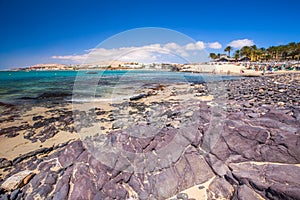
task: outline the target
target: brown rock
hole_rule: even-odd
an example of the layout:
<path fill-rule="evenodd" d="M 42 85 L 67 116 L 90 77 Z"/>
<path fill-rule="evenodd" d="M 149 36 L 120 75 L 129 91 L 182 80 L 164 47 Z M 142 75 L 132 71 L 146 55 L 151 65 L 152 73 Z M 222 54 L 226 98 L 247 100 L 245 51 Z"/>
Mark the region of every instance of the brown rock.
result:
<path fill-rule="evenodd" d="M 167 198 L 173 195 L 177 192 L 178 180 L 177 176 L 176 175 L 173 170 L 169 169 L 165 171 L 164 171 L 156 176 L 155 181 L 153 184 L 154 187 L 154 184 L 157 191 L 157 195 L 162 198 Z"/>
<path fill-rule="evenodd" d="M 253 190 L 251 189 L 246 185 L 242 185 L 238 187 L 237 192 L 235 195 L 236 196 L 232 199 L 245 200 L 260 200 L 264 198 L 262 197 L 257 193 Z"/>
<path fill-rule="evenodd" d="M 212 177 L 214 176 L 214 175 L 210 167 L 206 162 L 202 156 L 194 153 L 193 154 L 189 154 L 185 155 L 186 158 L 191 168 L 191 170 L 194 176 L 194 183 L 198 185 L 207 181 Z"/>
<path fill-rule="evenodd" d="M 231 199 L 232 195 L 233 197 L 234 190 L 233 186 L 226 181 L 225 179 L 221 178 L 215 178 L 209 186 L 208 191 L 208 200 L 212 200 L 216 198 L 223 199 Z"/>
<path fill-rule="evenodd" d="M 240 184 L 245 184 L 249 187 L 254 188 L 258 193 L 264 191 L 262 194 L 267 194 L 268 197 L 272 199 L 299 199 L 300 195 L 300 186 L 299 182 L 300 178 L 300 167 L 293 165 L 289 165 L 267 164 L 257 165 L 248 163 L 236 164 L 231 163 L 230 167 L 232 170 L 233 175 L 237 178 Z"/>

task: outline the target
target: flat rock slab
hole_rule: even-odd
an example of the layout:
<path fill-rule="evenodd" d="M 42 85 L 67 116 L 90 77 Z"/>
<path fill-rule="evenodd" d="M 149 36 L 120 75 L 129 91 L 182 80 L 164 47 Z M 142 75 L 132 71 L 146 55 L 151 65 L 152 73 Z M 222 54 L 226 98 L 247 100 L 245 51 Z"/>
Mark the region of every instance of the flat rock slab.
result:
<path fill-rule="evenodd" d="M 233 163 L 228 166 L 232 169 L 232 174 L 236 177 L 241 185 L 245 184 L 246 185 L 251 188 L 255 188 L 260 194 L 271 199 L 300 199 L 300 166 L 291 164 L 288 165 L 284 164 L 261 163 L 257 164 L 251 163 Z M 245 188 L 240 192 L 242 193 L 249 192 Z"/>
<path fill-rule="evenodd" d="M 16 189 L 21 187 L 28 183 L 30 179 L 34 176 L 34 173 L 32 171 L 26 170 L 13 175 L 7 179 L 2 183 L 1 188 L 2 188 L 7 191 L 11 191 L 16 190 Z"/>

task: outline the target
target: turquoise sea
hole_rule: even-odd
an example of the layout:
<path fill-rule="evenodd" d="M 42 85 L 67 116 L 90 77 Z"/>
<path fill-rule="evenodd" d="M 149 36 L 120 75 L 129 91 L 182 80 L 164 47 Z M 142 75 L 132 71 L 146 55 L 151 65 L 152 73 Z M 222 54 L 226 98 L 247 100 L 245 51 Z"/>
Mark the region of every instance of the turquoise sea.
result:
<path fill-rule="evenodd" d="M 179 72 L 155 71 L 150 71 L 132 70 L 128 71 L 122 70 L 115 70 L 111 71 L 108 70 L 104 71 L 93 71 L 92 73 L 85 71 L 0 71 L 0 102 L 15 104 L 27 102 L 48 101 L 54 99 L 72 101 L 89 101 L 93 97 L 99 100 L 102 100 L 119 97 L 125 97 L 152 84 L 162 84 L 187 82 L 192 83 L 201 83 L 207 81 L 219 81 L 239 78 L 240 77 L 228 76 L 224 76 L 208 74 L 185 73 Z"/>

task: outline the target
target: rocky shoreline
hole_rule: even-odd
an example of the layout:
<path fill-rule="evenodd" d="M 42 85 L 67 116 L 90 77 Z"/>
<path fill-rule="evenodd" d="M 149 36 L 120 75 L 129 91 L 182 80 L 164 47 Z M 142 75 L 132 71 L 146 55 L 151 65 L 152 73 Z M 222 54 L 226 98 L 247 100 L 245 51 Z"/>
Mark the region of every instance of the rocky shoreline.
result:
<path fill-rule="evenodd" d="M 286 74 L 263 77 L 246 78 L 218 83 L 199 84 L 181 85 L 155 86 L 127 101 L 111 104 L 105 110 L 102 106 L 89 111 L 72 110 L 64 105 L 47 108 L 47 115 L 30 115 L 31 122 L 25 121 L 17 127 L 13 122 L 24 115 L 16 116 L 14 105 L 0 104 L 2 111 L 0 135 L 10 139 L 21 137 L 30 144 L 44 145 L 34 150 L 12 158 L 0 158 L 0 199 L 168 199 L 259 199 L 300 199 L 300 74 Z M 81 130 L 92 128 L 94 123 L 99 124 L 99 130 L 101 142 L 94 143 L 99 140 L 99 135 L 93 134 L 79 138 L 75 133 Z M 63 133 L 71 135 L 65 141 L 48 146 L 44 144 Z M 106 149 L 114 148 L 124 150 L 108 152 L 98 148 L 99 143 Z M 76 124 L 76 116 L 83 120 Z M 167 95 L 159 101 L 158 95 Z M 141 132 L 147 133 L 144 137 L 138 136 Z M 192 193 L 187 189 L 194 188 Z M 102 157 L 110 159 L 102 161 Z"/>

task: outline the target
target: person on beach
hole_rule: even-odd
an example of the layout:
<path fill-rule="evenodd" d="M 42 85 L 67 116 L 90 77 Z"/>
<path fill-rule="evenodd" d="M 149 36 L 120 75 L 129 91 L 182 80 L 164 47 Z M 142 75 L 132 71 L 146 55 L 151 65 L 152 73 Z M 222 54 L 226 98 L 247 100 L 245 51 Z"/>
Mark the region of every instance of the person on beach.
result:
<path fill-rule="evenodd" d="M 266 66 L 262 66 L 262 75 L 265 75 L 266 71 Z"/>
<path fill-rule="evenodd" d="M 271 65 L 268 66 L 269 70 L 268 68 L 269 72 L 270 73 L 272 74 L 273 73 L 273 69 Z"/>

